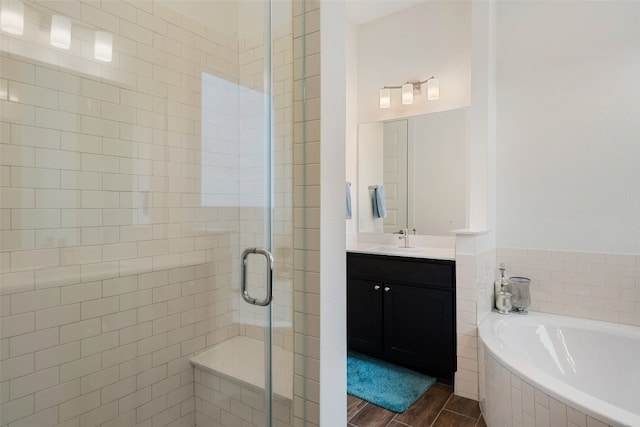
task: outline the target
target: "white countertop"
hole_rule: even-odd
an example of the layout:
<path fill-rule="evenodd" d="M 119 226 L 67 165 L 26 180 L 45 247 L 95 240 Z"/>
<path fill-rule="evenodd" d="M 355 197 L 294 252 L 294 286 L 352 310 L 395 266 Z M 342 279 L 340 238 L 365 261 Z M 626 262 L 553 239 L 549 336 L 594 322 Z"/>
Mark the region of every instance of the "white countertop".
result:
<path fill-rule="evenodd" d="M 446 247 L 422 247 L 418 246 L 411 248 L 403 248 L 401 243 L 398 245 L 375 243 L 358 243 L 347 243 L 347 252 L 361 253 L 418 258 L 448 260 L 455 260 L 455 249 Z"/>

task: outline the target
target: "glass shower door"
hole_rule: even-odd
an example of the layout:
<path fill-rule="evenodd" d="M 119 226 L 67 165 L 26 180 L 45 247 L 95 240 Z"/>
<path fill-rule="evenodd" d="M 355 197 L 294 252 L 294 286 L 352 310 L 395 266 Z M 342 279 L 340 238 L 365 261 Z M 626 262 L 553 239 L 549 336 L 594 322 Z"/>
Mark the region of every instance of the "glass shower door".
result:
<path fill-rule="evenodd" d="M 227 94 L 223 89 L 229 82 L 203 76 L 204 87 L 202 105 L 203 140 L 202 198 L 213 205 L 223 206 L 230 220 L 226 223 L 230 241 L 231 280 L 233 296 L 230 300 L 231 317 L 227 335 L 211 342 L 215 348 L 227 348 L 235 355 L 222 372 L 233 384 L 234 391 L 220 402 L 220 412 L 224 415 L 228 401 L 231 414 L 226 420 L 221 416 L 222 425 L 233 425 L 238 419 L 256 426 L 292 426 L 293 372 L 293 289 L 292 134 L 293 87 L 292 82 L 293 57 L 291 4 L 287 2 L 270 2 L 243 1 L 236 3 L 238 48 L 237 81 L 232 83 Z M 243 408 L 243 414 L 234 413 L 238 408 Z"/>

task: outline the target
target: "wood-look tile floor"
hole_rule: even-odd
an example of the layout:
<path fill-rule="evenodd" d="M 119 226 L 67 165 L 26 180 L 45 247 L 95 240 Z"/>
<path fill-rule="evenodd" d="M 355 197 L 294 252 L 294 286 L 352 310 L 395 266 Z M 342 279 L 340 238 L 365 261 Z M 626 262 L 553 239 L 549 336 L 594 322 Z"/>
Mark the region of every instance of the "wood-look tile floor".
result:
<path fill-rule="evenodd" d="M 348 427 L 486 427 L 477 401 L 454 395 L 452 387 L 441 383 L 437 383 L 423 395 L 404 413 L 398 414 L 372 404 L 351 395 L 347 396 L 348 400 L 347 415 Z"/>

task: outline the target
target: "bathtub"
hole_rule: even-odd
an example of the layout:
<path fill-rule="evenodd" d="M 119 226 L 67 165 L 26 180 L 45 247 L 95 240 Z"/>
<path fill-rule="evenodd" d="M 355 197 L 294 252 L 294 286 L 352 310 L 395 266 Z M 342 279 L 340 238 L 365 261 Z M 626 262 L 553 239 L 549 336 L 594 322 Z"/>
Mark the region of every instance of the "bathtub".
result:
<path fill-rule="evenodd" d="M 579 426 L 640 426 L 640 328 L 631 326 L 531 312 L 527 315 L 510 314 L 506 316 L 493 312 L 479 326 L 480 364 L 480 401 L 488 427 L 520 425 Z"/>

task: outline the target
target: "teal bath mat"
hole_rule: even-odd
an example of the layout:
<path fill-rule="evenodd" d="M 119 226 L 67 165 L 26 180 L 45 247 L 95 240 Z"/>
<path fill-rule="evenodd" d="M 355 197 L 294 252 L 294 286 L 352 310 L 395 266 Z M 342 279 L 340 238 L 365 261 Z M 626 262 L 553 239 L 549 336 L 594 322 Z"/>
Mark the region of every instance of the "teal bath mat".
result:
<path fill-rule="evenodd" d="M 347 361 L 347 393 L 394 412 L 400 413 L 406 410 L 436 382 L 435 378 L 355 352 L 349 351 Z"/>

